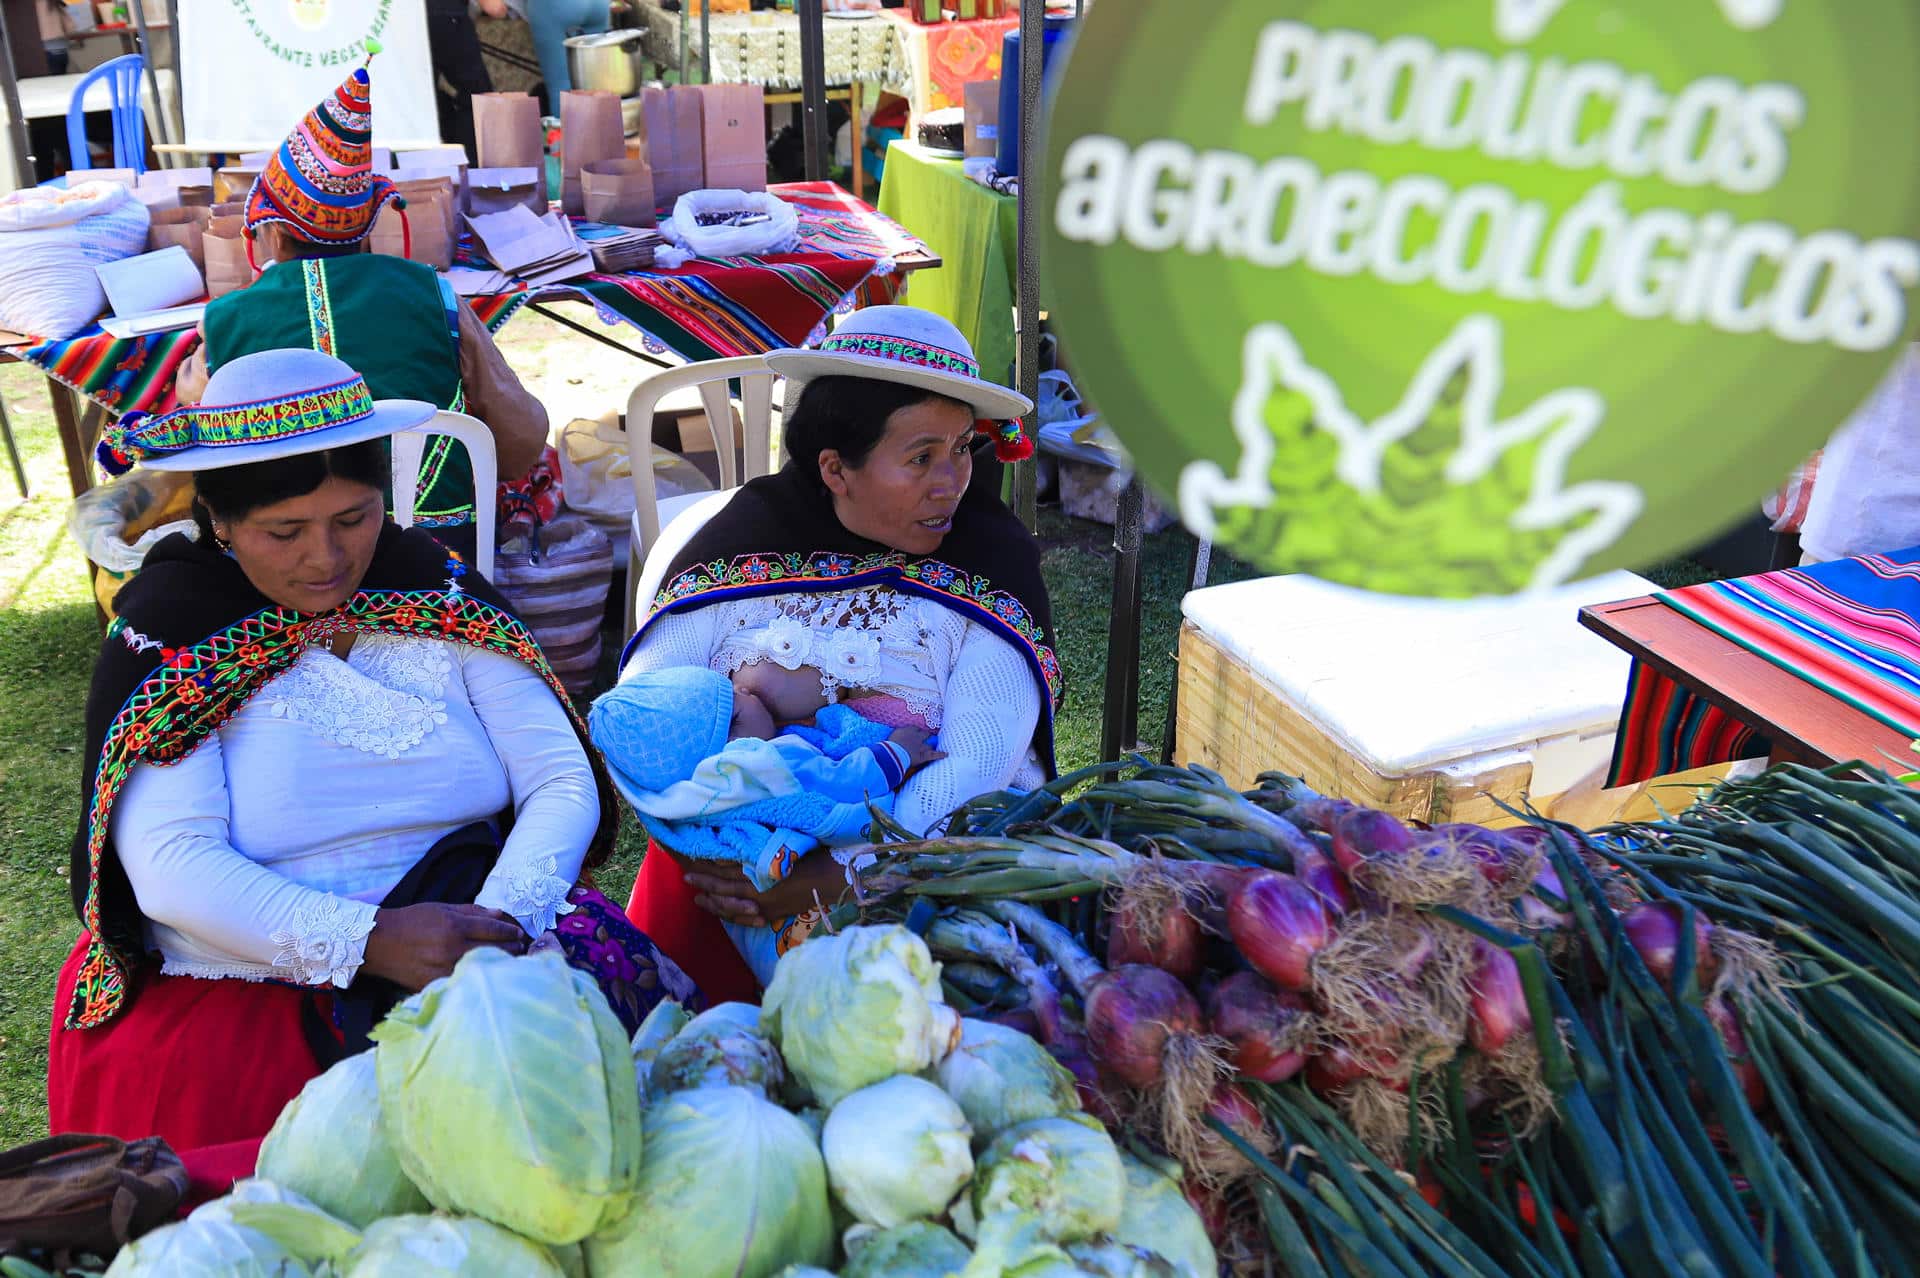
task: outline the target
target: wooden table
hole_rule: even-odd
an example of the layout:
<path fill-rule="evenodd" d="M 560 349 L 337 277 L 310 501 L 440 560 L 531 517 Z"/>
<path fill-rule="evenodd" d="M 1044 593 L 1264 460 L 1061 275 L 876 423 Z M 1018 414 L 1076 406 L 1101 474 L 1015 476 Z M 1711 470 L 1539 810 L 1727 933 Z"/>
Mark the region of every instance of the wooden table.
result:
<path fill-rule="evenodd" d="M 1911 738 L 1728 639 L 1654 597 L 1648 596 L 1581 609 L 1580 621 L 1586 627 L 1770 739 L 1775 762 L 1790 761 L 1817 767 L 1859 761 L 1899 770 L 1911 756 Z"/>

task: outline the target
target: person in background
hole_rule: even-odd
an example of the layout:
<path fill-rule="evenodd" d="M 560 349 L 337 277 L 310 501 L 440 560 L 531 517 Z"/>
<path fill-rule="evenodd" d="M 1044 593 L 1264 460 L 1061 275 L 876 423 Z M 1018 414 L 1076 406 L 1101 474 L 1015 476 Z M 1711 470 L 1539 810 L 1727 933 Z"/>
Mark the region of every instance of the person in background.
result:
<path fill-rule="evenodd" d="M 610 0 L 506 0 L 521 10 L 530 27 L 534 48 L 544 78 L 548 114 L 557 117 L 560 112 L 560 94 L 573 88 L 564 42 L 570 35 L 604 33 L 610 26 Z"/>
<path fill-rule="evenodd" d="M 1805 564 L 1861 555 L 1882 554 L 1920 545 L 1920 346 L 1908 346 L 1866 404 L 1831 440 L 1823 452 L 1800 537 Z"/>
<path fill-rule="evenodd" d="M 500 478 L 519 478 L 541 457 L 548 429 L 547 412 L 507 365 L 485 326 L 441 276 L 424 264 L 367 252 L 366 240 L 383 205 L 400 198 L 390 179 L 370 172 L 370 85 L 365 68 L 356 71 L 288 137 L 254 183 L 246 203 L 245 224 L 263 273 L 250 286 L 210 302 L 200 328 L 205 339 L 182 368 L 175 387 L 181 404 L 197 403 L 209 375 L 234 358 L 262 350 L 307 346 L 342 359 L 362 375 L 380 398 L 423 400 L 479 418 L 492 432 Z M 423 461 L 414 522 L 471 560 L 475 548 L 473 476 L 463 448 L 444 436 L 432 442 Z M 322 191 L 305 177 L 316 171 L 337 176 L 332 190 Z"/>
<path fill-rule="evenodd" d="M 56 0 L 38 0 L 37 10 L 40 37 L 47 61 L 49 74 L 62 75 L 68 73 L 70 19 L 63 4 Z"/>
<path fill-rule="evenodd" d="M 469 0 L 425 0 L 430 59 L 436 82 L 436 99 L 443 141 L 464 147 L 471 162 L 477 163 L 472 96 L 493 91 Z M 477 0 L 479 10 L 494 19 L 507 16 L 506 0 Z"/>

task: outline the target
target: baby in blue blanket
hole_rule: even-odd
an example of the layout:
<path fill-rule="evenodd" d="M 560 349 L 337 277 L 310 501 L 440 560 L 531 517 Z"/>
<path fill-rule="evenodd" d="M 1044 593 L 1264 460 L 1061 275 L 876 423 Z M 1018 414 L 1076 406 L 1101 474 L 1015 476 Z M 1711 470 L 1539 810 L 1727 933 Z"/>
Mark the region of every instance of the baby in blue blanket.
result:
<path fill-rule="evenodd" d="M 846 705 L 823 705 L 817 671 L 771 671 L 751 666 L 732 679 L 703 667 L 679 667 L 636 675 L 596 699 L 589 713 L 590 735 L 604 756 L 613 780 L 657 842 L 686 857 L 732 861 L 763 891 L 785 877 L 795 858 L 819 843 L 854 843 L 866 837 L 872 818 L 869 804 L 890 814 L 894 794 L 910 773 L 941 756 L 924 729 L 871 722 Z M 778 956 L 777 930 L 727 925 L 727 930 L 764 985 Z M 791 722 L 804 710 L 813 710 L 810 722 Z M 809 684 L 818 709 L 805 704 Z"/>

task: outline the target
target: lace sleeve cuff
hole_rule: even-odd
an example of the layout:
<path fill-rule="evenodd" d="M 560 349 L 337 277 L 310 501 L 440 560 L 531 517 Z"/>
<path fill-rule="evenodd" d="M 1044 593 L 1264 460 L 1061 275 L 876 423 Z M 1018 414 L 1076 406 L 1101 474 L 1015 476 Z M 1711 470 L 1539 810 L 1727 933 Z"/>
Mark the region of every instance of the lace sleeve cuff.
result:
<path fill-rule="evenodd" d="M 514 917 L 529 937 L 537 938 L 555 927 L 559 916 L 571 913 L 575 907 L 566 900 L 574 884 L 558 876 L 558 857 L 547 857 L 517 864 L 502 860 L 495 868 L 475 900 L 475 905 L 502 910 Z"/>
<path fill-rule="evenodd" d="M 364 959 L 366 939 L 373 929 L 377 906 L 325 894 L 298 908 L 288 927 L 274 932 L 270 939 L 277 948 L 273 967 L 291 969 L 291 978 L 301 984 L 349 987 Z"/>

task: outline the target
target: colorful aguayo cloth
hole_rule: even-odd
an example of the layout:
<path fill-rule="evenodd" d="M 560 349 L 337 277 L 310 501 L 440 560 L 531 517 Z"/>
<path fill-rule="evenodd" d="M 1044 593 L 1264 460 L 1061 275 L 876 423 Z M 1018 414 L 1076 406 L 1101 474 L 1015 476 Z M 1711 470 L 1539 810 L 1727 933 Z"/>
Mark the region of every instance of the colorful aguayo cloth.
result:
<path fill-rule="evenodd" d="M 797 252 L 775 256 L 693 260 L 682 268 L 617 275 L 594 274 L 560 287 L 592 301 L 604 320 L 625 322 L 692 361 L 730 357 L 804 344 L 838 307 L 890 303 L 901 290 L 901 277 L 892 269 L 895 257 L 926 247 L 906 231 L 831 182 L 780 184 L 769 189 L 797 207 L 802 240 Z M 114 412 L 164 412 L 174 407 L 173 381 L 179 366 L 199 340 L 195 329 L 118 341 L 95 328 L 69 340 L 38 343 L 21 352 L 25 359 Z M 524 288 L 510 293 L 468 299 L 479 317 L 495 332 L 533 295 Z"/>
<path fill-rule="evenodd" d="M 1884 555 L 1861 557 L 1660 593 L 1658 599 L 1717 633 L 1899 731 L 1920 737 L 1920 547 Z M 1609 785 L 1622 785 L 1765 753 L 1767 747 L 1750 726 L 1636 661 L 1621 721 Z"/>

